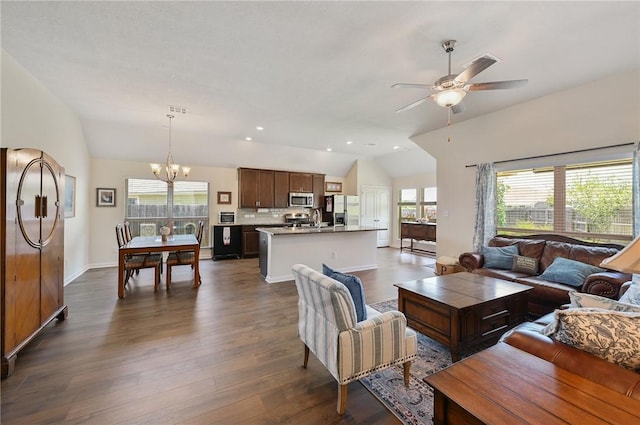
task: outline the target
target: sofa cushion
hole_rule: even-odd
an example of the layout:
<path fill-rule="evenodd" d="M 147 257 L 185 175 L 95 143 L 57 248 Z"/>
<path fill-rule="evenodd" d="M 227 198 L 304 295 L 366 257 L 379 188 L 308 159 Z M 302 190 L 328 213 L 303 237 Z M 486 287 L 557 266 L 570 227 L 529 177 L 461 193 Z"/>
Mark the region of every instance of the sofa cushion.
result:
<path fill-rule="evenodd" d="M 636 305 L 624 302 L 618 301 L 608 298 L 590 294 L 580 293 L 572 290 L 569 294 L 571 302 L 571 307 L 594 308 L 606 309 L 616 311 L 633 312 L 640 313 L 640 305 Z"/>
<path fill-rule="evenodd" d="M 623 294 L 619 299 L 620 302 L 622 302 L 636 305 L 640 305 L 640 283 L 631 283 Z"/>
<path fill-rule="evenodd" d="M 510 270 L 513 262 L 513 256 L 518 254 L 518 249 L 517 245 L 508 245 L 510 246 L 498 247 L 493 247 L 485 246 L 481 249 L 484 256 L 484 268 L 492 268 Z"/>
<path fill-rule="evenodd" d="M 521 272 L 530 275 L 538 275 L 538 266 L 539 262 L 537 258 L 518 255 L 513 255 L 513 261 L 511 271 Z"/>
<path fill-rule="evenodd" d="M 584 263 L 561 257 L 557 257 L 544 271 L 539 277 L 544 280 L 562 283 L 575 287 L 581 287 L 587 276 L 593 273 L 605 271 L 604 269 Z"/>
<path fill-rule="evenodd" d="M 584 351 L 629 369 L 636 370 L 640 369 L 640 313 L 622 312 L 601 309 L 581 308 L 570 308 L 565 310 L 556 310 L 557 319 L 554 324 L 555 328 L 548 334 L 555 340 Z"/>
<path fill-rule="evenodd" d="M 536 239 L 505 238 L 505 237 L 496 236 L 489 241 L 488 246 L 496 247 L 512 245 L 517 245 L 518 247 L 519 254 L 524 256 L 536 258 L 540 258 L 546 243 L 546 240 Z"/>
<path fill-rule="evenodd" d="M 323 274 L 344 284 L 349 291 L 354 302 L 356 314 L 356 321 L 359 322 L 367 319 L 367 311 L 363 287 L 360 278 L 354 275 L 346 274 L 332 269 L 324 263 L 323 265 Z"/>

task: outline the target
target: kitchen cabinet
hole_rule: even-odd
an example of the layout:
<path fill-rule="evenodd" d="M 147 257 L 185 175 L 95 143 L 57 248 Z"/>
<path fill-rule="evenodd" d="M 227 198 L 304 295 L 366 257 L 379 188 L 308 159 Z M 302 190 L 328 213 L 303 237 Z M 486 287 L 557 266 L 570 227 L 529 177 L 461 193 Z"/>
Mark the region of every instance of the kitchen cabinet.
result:
<path fill-rule="evenodd" d="M 1 352 L 1 374 L 4 379 L 12 373 L 18 352 L 54 319 L 65 320 L 68 308 L 64 303 L 63 273 L 64 269 L 64 192 L 65 176 L 64 169 L 51 157 L 42 151 L 33 149 L 0 149 L 0 168 L 2 172 L 0 190 L 0 198 L 3 203 L 0 214 L 0 262 L 3 266 L 0 272 Z M 34 349 L 46 349 L 46 347 L 34 347 Z"/>
<path fill-rule="evenodd" d="M 289 179 L 289 186 L 290 192 L 310 193 L 314 192 L 313 185 L 313 174 L 309 173 L 297 173 L 291 172 Z"/>
<path fill-rule="evenodd" d="M 239 176 L 238 175 L 239 186 L 239 208 L 274 208 L 274 170 L 268 170 L 252 169 L 244 168 L 238 168 Z"/>
<path fill-rule="evenodd" d="M 404 248 L 410 248 L 411 252 L 418 251 L 425 251 L 414 247 L 414 241 L 425 241 L 436 242 L 436 230 L 437 228 L 435 223 L 411 223 L 403 222 L 401 225 L 401 250 Z M 402 239 L 410 239 L 411 243 L 409 247 L 402 247 Z"/>
<path fill-rule="evenodd" d="M 285 171 L 274 171 L 274 208 L 287 208 L 289 200 L 289 185 L 290 173 Z"/>
<path fill-rule="evenodd" d="M 324 193 L 325 179 L 325 175 L 321 174 L 313 174 L 313 183 L 314 205 L 315 208 L 319 208 L 323 207 L 324 203 Z"/>
<path fill-rule="evenodd" d="M 248 225 L 242 225 L 242 258 L 247 258 L 258 257 L 260 250 L 260 237 L 259 233 L 255 228 L 260 226 Z"/>

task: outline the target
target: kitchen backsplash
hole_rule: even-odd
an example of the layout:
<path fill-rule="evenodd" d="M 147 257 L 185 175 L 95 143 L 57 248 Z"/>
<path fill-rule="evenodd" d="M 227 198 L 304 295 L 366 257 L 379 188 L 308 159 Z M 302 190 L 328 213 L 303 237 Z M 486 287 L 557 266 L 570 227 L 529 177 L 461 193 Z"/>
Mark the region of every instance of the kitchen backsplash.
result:
<path fill-rule="evenodd" d="M 236 212 L 236 224 L 267 224 L 284 223 L 284 215 L 289 213 L 300 212 L 312 213 L 312 209 L 306 208 L 284 208 L 278 209 L 275 208 L 271 209 L 238 209 Z"/>

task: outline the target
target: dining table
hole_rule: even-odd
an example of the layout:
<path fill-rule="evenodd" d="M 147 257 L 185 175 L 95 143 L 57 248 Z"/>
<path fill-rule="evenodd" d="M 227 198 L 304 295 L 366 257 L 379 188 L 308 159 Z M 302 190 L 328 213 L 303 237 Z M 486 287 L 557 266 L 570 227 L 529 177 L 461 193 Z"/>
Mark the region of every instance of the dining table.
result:
<path fill-rule="evenodd" d="M 177 235 L 168 235 L 165 240 L 160 236 L 138 236 L 131 239 L 130 241 L 119 248 L 119 258 L 118 265 L 119 269 L 118 280 L 118 298 L 125 298 L 124 283 L 125 285 L 124 272 L 125 259 L 127 255 L 155 252 L 178 251 L 194 251 L 195 257 L 194 268 L 194 288 L 198 287 L 200 283 L 198 278 L 199 274 L 199 259 L 200 245 L 195 235 L 191 234 Z"/>

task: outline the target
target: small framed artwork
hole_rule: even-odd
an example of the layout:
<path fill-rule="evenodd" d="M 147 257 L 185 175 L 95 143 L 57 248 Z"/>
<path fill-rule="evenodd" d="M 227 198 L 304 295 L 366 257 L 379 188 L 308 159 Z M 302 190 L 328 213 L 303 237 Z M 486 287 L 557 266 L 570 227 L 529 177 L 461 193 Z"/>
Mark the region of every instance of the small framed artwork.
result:
<path fill-rule="evenodd" d="M 116 207 L 116 188 L 96 188 L 96 207 Z"/>
<path fill-rule="evenodd" d="M 328 192 L 342 192 L 342 183 L 340 182 L 326 182 L 325 187 L 325 191 Z"/>
<path fill-rule="evenodd" d="M 219 191 L 218 193 L 217 191 L 217 203 L 220 204 L 231 204 L 231 199 L 232 193 L 230 192 L 223 192 Z"/>
<path fill-rule="evenodd" d="M 65 186 L 64 209 L 64 217 L 67 218 L 75 217 L 76 189 L 76 178 L 69 175 L 65 175 Z"/>

